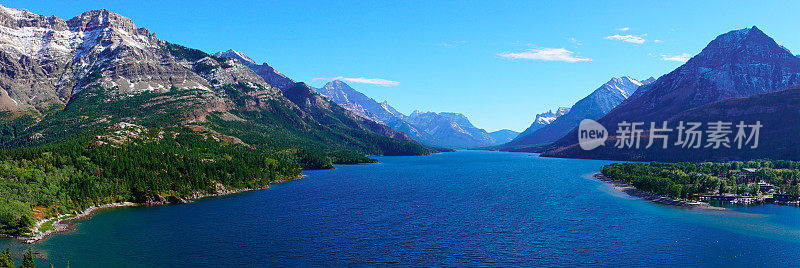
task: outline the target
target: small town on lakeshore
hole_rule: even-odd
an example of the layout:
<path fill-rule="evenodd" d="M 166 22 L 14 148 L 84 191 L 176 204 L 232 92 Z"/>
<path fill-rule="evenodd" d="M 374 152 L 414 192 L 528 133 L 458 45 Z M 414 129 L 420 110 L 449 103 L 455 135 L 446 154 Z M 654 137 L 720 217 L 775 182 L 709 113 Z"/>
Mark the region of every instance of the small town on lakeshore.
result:
<path fill-rule="evenodd" d="M 631 185 L 641 190 L 664 197 L 691 202 L 701 201 L 713 204 L 724 203 L 747 205 L 763 204 L 800 205 L 800 166 L 799 162 L 787 161 L 756 160 L 744 162 L 736 161 L 717 163 L 708 162 L 700 163 L 661 163 L 657 162 L 643 163 L 614 163 L 603 167 L 603 174 L 609 177 Z"/>

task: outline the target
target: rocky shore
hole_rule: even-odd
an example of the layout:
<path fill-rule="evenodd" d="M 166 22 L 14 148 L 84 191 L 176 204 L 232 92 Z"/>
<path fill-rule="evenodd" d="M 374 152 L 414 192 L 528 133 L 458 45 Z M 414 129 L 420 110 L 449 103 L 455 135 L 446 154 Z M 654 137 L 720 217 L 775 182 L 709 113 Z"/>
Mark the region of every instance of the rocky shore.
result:
<path fill-rule="evenodd" d="M 36 222 L 31 228 L 31 232 L 24 236 L 13 237 L 30 244 L 40 241 L 50 235 L 66 231 L 72 226 L 71 222 L 88 216 L 98 210 L 118 207 L 141 206 L 153 205 L 176 204 L 188 203 L 195 200 L 210 197 L 227 195 L 250 191 L 267 189 L 273 184 L 286 182 L 303 178 L 306 175 L 301 175 L 297 177 L 279 180 L 271 182 L 269 185 L 263 187 L 232 189 L 226 189 L 222 184 L 217 184 L 214 193 L 195 193 L 186 197 L 168 196 L 159 196 L 141 203 L 127 202 L 114 203 L 92 206 L 77 214 L 60 215 L 53 217 L 43 219 Z M 43 226 L 49 222 L 53 226 L 47 230 L 41 230 Z"/>
<path fill-rule="evenodd" d="M 601 173 L 596 173 L 591 176 L 603 182 L 611 184 L 614 188 L 631 196 L 639 198 L 656 203 L 673 206 L 689 208 L 695 208 L 711 210 L 725 210 L 725 208 L 711 206 L 710 204 L 702 202 L 691 202 L 664 197 L 660 196 L 638 189 L 631 185 L 619 180 L 607 177 Z"/>

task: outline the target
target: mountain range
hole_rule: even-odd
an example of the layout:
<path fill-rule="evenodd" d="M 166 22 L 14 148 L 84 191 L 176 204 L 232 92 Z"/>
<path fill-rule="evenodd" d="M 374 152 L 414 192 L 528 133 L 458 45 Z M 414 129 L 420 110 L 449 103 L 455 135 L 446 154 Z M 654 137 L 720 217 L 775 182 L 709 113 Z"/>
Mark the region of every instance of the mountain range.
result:
<path fill-rule="evenodd" d="M 431 145 L 449 148 L 469 148 L 494 145 L 498 143 L 488 132 L 472 125 L 465 115 L 459 113 L 445 112 L 426 112 L 414 111 L 412 114 L 404 118 L 404 120 L 430 136 L 431 140 L 426 141 Z"/>
<path fill-rule="evenodd" d="M 396 130 L 404 133 L 413 139 L 430 146 L 450 148 L 469 148 L 487 146 L 503 143 L 508 141 L 507 137 L 510 130 L 496 133 L 497 139 L 484 130 L 474 126 L 465 115 L 457 113 L 414 112 L 408 116 L 399 112 L 385 101 L 380 103 L 353 88 L 341 80 L 333 80 L 316 91 L 340 105 L 364 118 L 367 118 L 386 125 Z"/>
<path fill-rule="evenodd" d="M 545 117 L 539 118 L 525 131 L 512 141 L 501 146 L 501 150 L 510 151 L 527 151 L 540 152 L 551 143 L 561 138 L 574 128 L 584 119 L 591 119 L 595 120 L 601 118 L 633 94 L 640 87 L 654 82 L 655 78 L 651 77 L 643 81 L 639 81 L 630 77 L 625 76 L 618 78 L 613 78 L 576 103 L 569 109 L 560 108 L 555 117 Z M 550 122 L 546 120 L 553 118 Z"/>
<path fill-rule="evenodd" d="M 259 65 L 247 57 L 232 50 L 212 55 L 159 39 L 147 29 L 136 27 L 132 20 L 107 10 L 88 11 L 68 20 L 34 14 L 26 10 L 0 7 L 0 108 L 4 130 L 0 139 L 7 148 L 58 142 L 77 134 L 100 130 L 121 122 L 139 125 L 149 129 L 195 126 L 241 141 L 252 148 L 275 150 L 307 148 L 335 160 L 330 154 L 343 150 L 360 154 L 385 155 L 430 153 L 429 149 L 417 143 L 403 133 L 338 106 L 304 83 L 297 83 L 264 64 Z"/>
<path fill-rule="evenodd" d="M 335 161 L 334 153 L 344 151 L 360 154 L 386 155 L 431 153 L 431 147 L 469 148 L 496 145 L 507 141 L 513 132 L 489 133 L 472 125 L 464 114 L 421 112 L 403 115 L 386 102 L 380 103 L 357 91 L 342 81 L 333 81 L 318 89 L 285 76 L 266 63 L 259 64 L 239 51 L 229 50 L 210 54 L 159 39 L 147 29 L 136 27 L 132 20 L 107 10 L 88 11 L 68 20 L 0 6 L 0 142 L 7 148 L 62 142 L 76 135 L 99 131 L 122 122 L 153 129 L 188 127 L 201 133 L 239 142 L 253 148 L 276 150 L 312 148 L 330 161 Z M 553 142 L 545 156 L 596 157 L 616 158 L 609 145 L 592 152 L 576 151 L 574 126 L 584 118 L 596 119 L 611 130 L 612 143 L 618 122 L 675 120 L 689 111 L 715 110 L 710 105 L 733 99 L 773 93 L 800 84 L 800 59 L 754 26 L 720 35 L 682 66 L 656 80 L 638 81 L 629 77 L 614 78 L 571 107 L 539 115 L 528 129 L 500 148 L 504 150 L 538 150 Z M 629 153 L 619 159 L 643 159 L 647 153 Z M 764 102 L 767 96 L 740 101 Z M 651 154 L 660 160 L 670 154 Z"/>
<path fill-rule="evenodd" d="M 800 83 L 800 59 L 754 26 L 720 35 L 712 41 L 697 55 L 681 66 L 650 84 L 640 87 L 638 91 L 598 121 L 607 128 L 610 136 L 604 146 L 591 150 L 581 150 L 577 144 L 577 132 L 574 130 L 556 142 L 542 156 L 616 159 L 646 161 L 654 160 L 671 161 L 743 160 L 764 157 L 800 160 L 800 146 L 795 140 L 797 129 L 794 116 L 800 108 L 796 96 L 798 91 L 794 87 Z M 654 147 L 649 149 L 615 148 L 615 142 L 620 138 L 617 127 L 619 122 L 656 122 L 660 124 L 666 120 L 673 129 L 682 121 L 706 123 L 719 121 L 731 122 L 733 131 L 728 141 L 733 142 L 737 124 L 743 121 L 747 124 L 754 124 L 759 121 L 763 124 L 759 146 L 731 149 L 724 147 L 717 149 L 706 147 L 706 138 L 700 148 L 685 148 L 676 145 L 678 131 L 669 132 L 669 138 L 672 142 L 668 148 Z M 645 134 L 649 127 L 646 123 Z"/>

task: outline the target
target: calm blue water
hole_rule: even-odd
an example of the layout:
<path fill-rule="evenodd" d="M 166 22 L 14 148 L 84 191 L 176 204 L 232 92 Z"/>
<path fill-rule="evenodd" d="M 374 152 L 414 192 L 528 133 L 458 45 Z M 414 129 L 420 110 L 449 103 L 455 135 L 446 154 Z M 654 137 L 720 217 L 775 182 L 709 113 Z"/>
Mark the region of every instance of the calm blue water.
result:
<path fill-rule="evenodd" d="M 190 204 L 112 209 L 103 211 L 80 223 L 74 232 L 53 236 L 33 246 L 46 253 L 48 260 L 39 260 L 39 265 L 53 263 L 62 268 L 68 259 L 72 267 L 207 266 L 257 266 L 382 265 L 503 266 L 529 264 L 548 266 L 598 265 L 657 266 L 799 265 L 800 258 L 800 208 L 779 206 L 735 207 L 732 211 L 712 212 L 673 208 L 633 199 L 588 176 L 599 169 L 606 161 L 540 158 L 532 154 L 466 151 L 419 157 L 380 157 L 382 164 L 339 166 L 335 170 L 309 171 L 304 179 L 274 186 L 266 190 L 201 200 Z M 5 238 L 0 246 L 18 248 L 26 246 Z"/>

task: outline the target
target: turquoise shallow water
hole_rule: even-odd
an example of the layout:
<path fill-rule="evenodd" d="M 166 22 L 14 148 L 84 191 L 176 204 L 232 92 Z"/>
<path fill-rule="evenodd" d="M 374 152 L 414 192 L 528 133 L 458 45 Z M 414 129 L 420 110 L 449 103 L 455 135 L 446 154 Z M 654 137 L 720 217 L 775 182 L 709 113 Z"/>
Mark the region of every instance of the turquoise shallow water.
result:
<path fill-rule="evenodd" d="M 190 204 L 108 209 L 80 222 L 73 232 L 53 236 L 33 246 L 48 257 L 38 264 L 54 263 L 58 267 L 70 261 L 72 267 L 233 266 L 255 267 L 262 266 L 377 265 L 400 266 L 516 266 L 526 264 L 546 266 L 742 266 L 800 265 L 800 208 L 782 206 L 732 207 L 730 211 L 717 212 L 692 210 L 664 206 L 629 197 L 588 176 L 608 161 L 541 158 L 531 154 L 471 151 L 419 157 L 380 157 L 381 164 L 341 166 L 334 170 L 306 171 L 308 177 L 264 190 L 201 200 Z M 27 246 L 5 238 L 0 246 L 20 249 Z"/>

